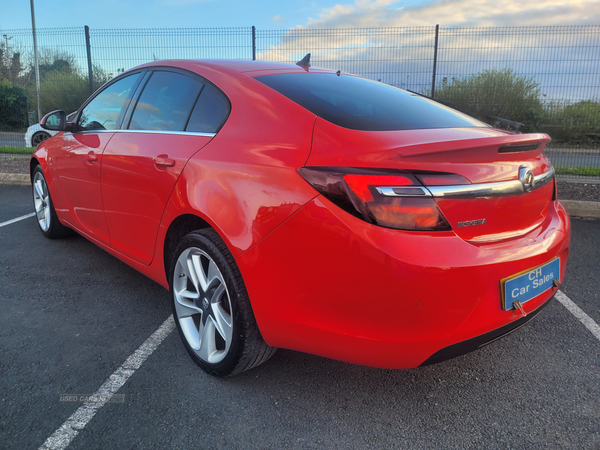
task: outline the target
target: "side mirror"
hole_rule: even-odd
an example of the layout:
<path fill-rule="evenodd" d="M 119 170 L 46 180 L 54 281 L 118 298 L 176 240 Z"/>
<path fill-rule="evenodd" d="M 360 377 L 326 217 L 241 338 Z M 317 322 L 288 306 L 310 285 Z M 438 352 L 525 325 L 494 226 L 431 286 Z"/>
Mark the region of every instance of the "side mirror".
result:
<path fill-rule="evenodd" d="M 57 110 L 49 113 L 44 116 L 40 122 L 40 126 L 46 130 L 55 131 L 66 131 L 67 129 L 66 113 L 61 110 Z"/>

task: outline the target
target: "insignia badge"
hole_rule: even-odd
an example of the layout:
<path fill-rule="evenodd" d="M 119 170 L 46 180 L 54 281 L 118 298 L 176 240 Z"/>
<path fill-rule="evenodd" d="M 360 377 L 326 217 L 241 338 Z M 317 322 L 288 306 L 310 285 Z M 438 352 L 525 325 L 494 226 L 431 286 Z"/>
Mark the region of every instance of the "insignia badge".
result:
<path fill-rule="evenodd" d="M 457 227 L 463 227 L 477 225 L 481 225 L 486 223 L 486 219 L 484 218 L 485 219 L 472 220 L 459 222 L 457 223 Z"/>
<path fill-rule="evenodd" d="M 519 179 L 523 186 L 524 191 L 528 193 L 533 189 L 534 179 L 533 171 L 530 168 L 522 166 L 519 170 Z"/>

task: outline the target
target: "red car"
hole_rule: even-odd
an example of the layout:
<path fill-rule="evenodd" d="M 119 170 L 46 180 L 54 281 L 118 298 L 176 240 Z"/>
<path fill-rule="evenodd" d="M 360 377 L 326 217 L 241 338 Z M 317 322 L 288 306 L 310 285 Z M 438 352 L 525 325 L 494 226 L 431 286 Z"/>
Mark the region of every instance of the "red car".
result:
<path fill-rule="evenodd" d="M 554 171 L 543 151 L 550 138 L 544 134 L 517 134 L 496 129 L 424 97 L 352 75 L 289 64 L 247 61 L 156 61 L 125 72 L 101 88 L 80 108 L 72 124 L 61 110 L 44 117 L 42 127 L 62 132 L 41 144 L 31 159 L 31 175 L 37 220 L 44 235 L 53 238 L 75 231 L 171 291 L 175 321 L 186 349 L 201 368 L 214 375 L 231 375 L 263 363 L 280 347 L 375 367 L 410 368 L 438 362 L 477 348 L 523 325 L 549 302 L 564 276 L 570 245 L 570 219 L 556 197 Z M 58 125 L 49 125 L 49 118 L 58 119 Z"/>

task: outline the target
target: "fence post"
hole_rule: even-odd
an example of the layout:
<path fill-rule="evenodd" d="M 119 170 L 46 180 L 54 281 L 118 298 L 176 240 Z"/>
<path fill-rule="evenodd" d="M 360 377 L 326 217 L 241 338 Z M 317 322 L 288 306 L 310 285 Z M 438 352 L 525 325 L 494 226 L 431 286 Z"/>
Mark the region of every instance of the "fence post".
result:
<path fill-rule="evenodd" d="M 34 4 L 33 0 L 30 0 L 31 13 L 32 21 L 32 29 L 34 49 L 35 67 L 36 94 L 38 115 L 37 122 L 41 121 L 42 117 L 40 85 L 40 81 L 39 64 L 37 44 L 37 39 L 35 21 Z"/>
<path fill-rule="evenodd" d="M 252 26 L 252 60 L 256 60 L 256 30 L 255 26 Z"/>
<path fill-rule="evenodd" d="M 85 29 L 85 38 L 86 42 L 87 60 L 88 68 L 89 84 L 89 88 L 90 96 L 93 92 L 93 73 L 91 55 L 90 36 L 89 32 L 89 28 L 86 24 Z"/>
<path fill-rule="evenodd" d="M 434 99 L 435 89 L 436 78 L 437 60 L 438 46 L 439 28 L 439 24 L 436 24 L 435 31 L 434 57 L 433 60 L 432 83 L 431 94 L 431 98 Z"/>

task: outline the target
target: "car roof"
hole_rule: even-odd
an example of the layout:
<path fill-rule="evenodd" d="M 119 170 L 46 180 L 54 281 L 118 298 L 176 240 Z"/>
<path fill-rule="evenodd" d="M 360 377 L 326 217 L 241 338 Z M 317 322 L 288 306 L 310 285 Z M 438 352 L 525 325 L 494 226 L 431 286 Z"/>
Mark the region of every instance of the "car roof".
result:
<path fill-rule="evenodd" d="M 203 68 L 208 68 L 225 72 L 230 72 L 242 73 L 254 76 L 281 73 L 300 73 L 304 72 L 333 73 L 331 70 L 316 68 L 307 68 L 299 66 L 293 63 L 289 63 L 265 61 L 233 60 L 219 59 L 209 59 L 205 60 L 195 59 L 189 60 L 166 60 L 156 61 L 139 66 L 133 69 L 160 66 L 165 66 L 176 67 L 193 71 Z"/>

